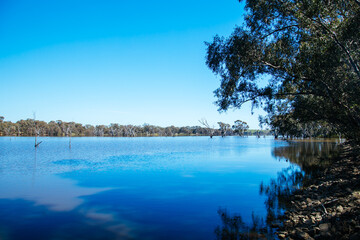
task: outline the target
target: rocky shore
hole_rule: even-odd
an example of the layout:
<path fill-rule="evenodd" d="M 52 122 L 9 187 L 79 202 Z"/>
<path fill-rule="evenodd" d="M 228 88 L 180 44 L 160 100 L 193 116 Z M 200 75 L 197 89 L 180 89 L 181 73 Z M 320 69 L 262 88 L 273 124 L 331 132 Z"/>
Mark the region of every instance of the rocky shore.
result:
<path fill-rule="evenodd" d="M 278 226 L 277 236 L 281 239 L 360 239 L 360 153 L 359 149 L 346 144 L 342 148 L 341 154 L 320 174 L 313 178 L 303 187 L 290 196 L 291 206 L 281 218 L 282 225 Z"/>

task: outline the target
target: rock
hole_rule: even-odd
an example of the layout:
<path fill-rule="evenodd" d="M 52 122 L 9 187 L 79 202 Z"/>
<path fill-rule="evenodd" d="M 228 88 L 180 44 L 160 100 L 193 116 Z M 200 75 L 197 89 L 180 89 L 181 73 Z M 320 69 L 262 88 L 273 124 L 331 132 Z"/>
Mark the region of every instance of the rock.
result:
<path fill-rule="evenodd" d="M 337 212 L 342 213 L 344 209 L 342 209 L 344 208 L 340 205 L 336 208 Z"/>
<path fill-rule="evenodd" d="M 304 223 L 307 225 L 310 225 L 314 222 L 310 219 L 305 219 Z"/>
<path fill-rule="evenodd" d="M 278 234 L 278 237 L 281 239 L 285 239 L 286 237 L 286 235 L 284 234 Z"/>
<path fill-rule="evenodd" d="M 285 214 L 285 218 L 283 218 L 282 231 L 277 233 L 278 239 L 354 239 L 360 239 L 360 193 L 359 189 L 360 183 L 360 147 L 357 156 L 358 161 L 348 161 L 348 163 L 341 162 L 336 165 L 329 168 L 328 174 L 323 174 L 313 181 L 311 186 L 302 189 L 296 192 L 289 200 L 292 205 Z M 359 169 L 356 173 L 352 170 L 352 165 L 356 165 Z"/>
<path fill-rule="evenodd" d="M 310 230 L 306 227 L 305 227 L 301 229 L 303 230 L 301 231 L 308 233 L 309 231 Z"/>
<path fill-rule="evenodd" d="M 293 227 L 293 223 L 289 220 L 287 220 L 284 222 L 284 226 L 289 227 Z"/>
<path fill-rule="evenodd" d="M 297 231 L 296 233 L 296 237 L 300 239 L 307 240 L 312 240 L 313 238 L 307 233 L 301 231 Z"/>
<path fill-rule="evenodd" d="M 320 224 L 319 227 L 321 233 L 324 233 L 329 231 L 331 227 L 331 224 L 329 223 L 322 223 L 324 224 Z"/>

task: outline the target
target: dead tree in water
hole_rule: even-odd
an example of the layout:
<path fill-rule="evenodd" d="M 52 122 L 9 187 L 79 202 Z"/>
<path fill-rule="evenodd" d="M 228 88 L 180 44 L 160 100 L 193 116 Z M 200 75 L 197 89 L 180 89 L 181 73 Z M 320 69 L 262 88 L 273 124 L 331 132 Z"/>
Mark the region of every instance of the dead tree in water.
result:
<path fill-rule="evenodd" d="M 209 132 L 210 138 L 212 138 L 214 134 L 215 130 L 214 127 L 211 128 L 206 119 L 202 118 L 204 119 L 199 120 L 199 121 L 202 125 L 206 127 L 207 131 Z"/>
<path fill-rule="evenodd" d="M 34 126 L 35 141 L 35 145 L 34 145 L 36 149 L 41 143 L 42 143 L 42 141 L 38 142 L 37 143 L 37 138 L 40 134 L 41 130 L 37 125 L 36 119 L 36 115 L 35 113 L 33 114 L 34 116 L 33 120 Z"/>
<path fill-rule="evenodd" d="M 75 123 L 71 122 L 67 124 L 65 133 L 68 137 L 69 135 L 69 147 L 71 150 L 71 142 L 72 132 L 72 128 L 74 124 Z"/>

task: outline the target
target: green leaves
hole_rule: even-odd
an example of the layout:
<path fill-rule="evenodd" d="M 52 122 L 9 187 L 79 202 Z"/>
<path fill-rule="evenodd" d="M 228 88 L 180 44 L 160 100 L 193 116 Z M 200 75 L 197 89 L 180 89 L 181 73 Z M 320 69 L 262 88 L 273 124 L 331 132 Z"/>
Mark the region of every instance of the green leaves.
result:
<path fill-rule="evenodd" d="M 274 106 L 287 102 L 286 106 L 291 109 L 293 121 L 286 121 L 291 124 L 318 121 L 335 126 L 339 132 L 343 132 L 348 138 L 360 140 L 360 113 L 358 105 L 360 101 L 360 75 L 359 71 L 360 43 L 360 5 L 358 1 L 312 0 L 293 1 L 273 0 L 246 0 L 246 7 L 245 25 L 235 28 L 234 32 L 227 38 L 216 36 L 212 43 L 207 43 L 207 59 L 206 63 L 213 72 L 220 77 L 220 86 L 214 93 L 218 99 L 216 103 L 221 111 L 225 111 L 230 107 L 240 108 L 242 104 L 249 101 L 256 107 L 263 105 L 265 110 L 272 116 L 280 114 Z M 264 88 L 264 81 L 268 82 Z"/>

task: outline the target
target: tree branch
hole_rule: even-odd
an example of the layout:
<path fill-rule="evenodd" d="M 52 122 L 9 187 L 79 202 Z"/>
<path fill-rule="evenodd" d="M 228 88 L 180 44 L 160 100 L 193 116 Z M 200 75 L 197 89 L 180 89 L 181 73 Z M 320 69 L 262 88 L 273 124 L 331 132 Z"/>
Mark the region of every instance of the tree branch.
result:
<path fill-rule="evenodd" d="M 265 65 L 276 69 L 280 69 L 281 67 L 280 66 L 276 66 L 272 64 L 265 61 L 260 61 Z"/>
<path fill-rule="evenodd" d="M 360 1 L 356 0 L 353 0 L 359 5 L 360 7 Z"/>
<path fill-rule="evenodd" d="M 285 30 L 289 28 L 295 27 L 299 27 L 299 26 L 298 24 L 294 24 L 294 25 L 285 26 L 285 27 L 278 29 L 277 29 L 273 31 L 261 38 L 261 40 L 262 40 L 268 37 L 277 32 L 279 32 Z"/>
<path fill-rule="evenodd" d="M 316 94 L 309 92 L 297 92 L 293 93 L 287 92 L 289 93 L 276 93 L 273 95 L 277 97 L 284 96 L 292 96 L 309 95 L 316 95 Z M 268 96 L 265 94 L 259 93 L 261 94 L 258 94 L 250 98 L 245 99 L 240 102 L 239 106 L 240 106 L 247 102 L 252 101 L 253 101 L 258 98 L 261 97 Z"/>
<path fill-rule="evenodd" d="M 360 80 L 360 72 L 359 68 L 352 57 L 349 51 L 338 39 L 336 33 L 331 30 L 321 22 L 321 20 L 312 19 L 315 23 L 317 23 L 329 33 L 330 33 L 332 37 L 336 43 L 346 54 L 350 62 L 350 63 L 358 77 Z"/>

